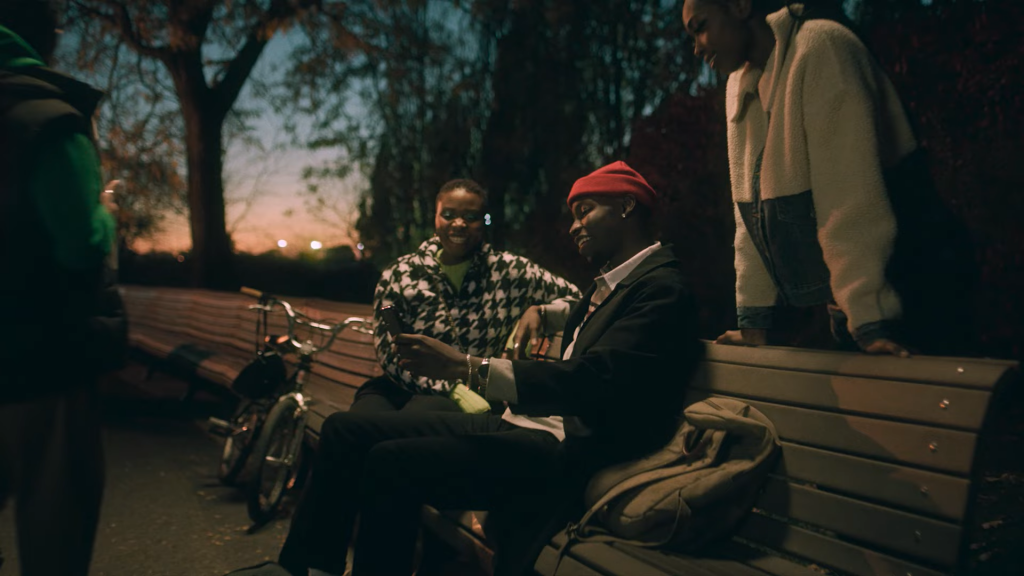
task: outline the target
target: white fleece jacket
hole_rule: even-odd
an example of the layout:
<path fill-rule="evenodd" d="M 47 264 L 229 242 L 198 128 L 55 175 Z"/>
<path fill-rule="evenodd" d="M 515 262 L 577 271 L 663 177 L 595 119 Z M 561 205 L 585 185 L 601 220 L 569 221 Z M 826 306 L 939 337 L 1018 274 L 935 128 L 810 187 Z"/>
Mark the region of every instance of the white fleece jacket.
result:
<path fill-rule="evenodd" d="M 831 278 L 832 295 L 849 319 L 850 333 L 866 324 L 900 316 L 900 298 L 886 280 L 884 270 L 893 248 L 896 224 L 883 179 L 883 170 L 896 164 L 918 146 L 893 85 L 854 33 L 834 21 L 820 19 L 801 22 L 794 36 L 796 21 L 784 8 L 766 17 L 776 37 L 776 46 L 763 71 L 748 65 L 728 77 L 726 109 L 733 202 L 751 202 L 755 161 L 764 148 L 760 190 L 764 200 L 811 191 L 817 220 L 818 237 Z M 736 209 L 735 259 L 738 307 L 770 307 L 776 304 L 777 291 Z"/>

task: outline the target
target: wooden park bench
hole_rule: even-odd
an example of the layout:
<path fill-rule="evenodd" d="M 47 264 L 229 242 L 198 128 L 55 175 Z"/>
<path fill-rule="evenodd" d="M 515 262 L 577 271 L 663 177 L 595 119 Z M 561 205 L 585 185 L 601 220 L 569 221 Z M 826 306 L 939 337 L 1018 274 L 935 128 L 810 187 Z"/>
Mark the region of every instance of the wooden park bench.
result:
<path fill-rule="evenodd" d="M 807 576 L 823 574 L 929 576 L 967 573 L 975 503 L 987 452 L 988 425 L 1001 394 L 1016 377 L 1017 363 L 995 360 L 918 357 L 909 359 L 772 347 L 750 348 L 708 345 L 706 361 L 690 386 L 689 401 L 715 396 L 738 398 L 758 408 L 774 422 L 783 444 L 783 454 L 754 509 L 730 541 L 699 556 L 613 544 L 582 543 L 570 547 L 558 571 L 562 575 L 651 576 L 686 574 L 705 576 Z M 254 314 L 245 308 L 253 301 L 241 295 L 203 291 L 125 287 L 132 345 L 164 363 L 192 365 L 194 376 L 226 385 L 252 355 Z M 310 393 L 323 401 L 314 406 L 309 431 L 312 442 L 328 414 L 349 407 L 356 387 L 379 372 L 370 337 L 350 331 L 319 357 Z M 481 529 L 484 513 L 428 510 L 423 511 L 425 524 L 439 536 L 488 567 L 491 553 Z M 296 306 L 335 318 L 371 314 L 369 306 L 295 299 Z M 534 568 L 541 574 L 552 574 L 561 535 L 545 549 Z"/>
<path fill-rule="evenodd" d="M 131 345 L 153 368 L 166 371 L 189 382 L 191 388 L 211 384 L 228 387 L 239 373 L 255 356 L 255 329 L 257 313 L 247 308 L 257 300 L 239 293 L 154 287 L 127 286 L 122 289 L 130 327 L 129 340 Z M 356 389 L 368 379 L 383 373 L 376 359 L 371 336 L 351 330 L 343 330 L 330 349 L 317 355 L 315 369 L 305 387 L 312 398 L 310 428 L 317 432 L 325 418 L 334 412 L 347 410 L 353 400 Z M 372 312 L 370 305 L 333 302 L 324 300 L 288 297 L 289 302 L 314 318 L 343 319 L 354 316 L 369 318 Z M 278 334 L 287 333 L 283 312 L 269 316 L 270 332 Z"/>

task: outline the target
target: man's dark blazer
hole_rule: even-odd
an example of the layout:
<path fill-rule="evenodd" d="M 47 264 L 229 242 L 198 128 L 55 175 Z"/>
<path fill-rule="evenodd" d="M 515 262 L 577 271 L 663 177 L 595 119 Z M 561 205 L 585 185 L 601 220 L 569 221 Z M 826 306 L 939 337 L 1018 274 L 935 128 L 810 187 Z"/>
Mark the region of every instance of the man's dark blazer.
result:
<path fill-rule="evenodd" d="M 592 449 L 613 460 L 626 459 L 661 448 L 674 433 L 679 423 L 686 387 L 704 350 L 698 339 L 695 305 L 678 261 L 666 245 L 644 259 L 612 292 L 583 324 L 569 360 L 553 363 L 513 361 L 518 400 L 511 408 L 514 413 L 540 416 L 547 415 L 578 416 L 592 433 L 586 437 L 566 436 L 566 449 L 577 447 L 588 453 Z M 591 287 L 571 312 L 564 330 L 562 355 L 586 315 L 595 286 Z"/>
<path fill-rule="evenodd" d="M 697 337 L 696 309 L 678 262 L 668 247 L 663 247 L 643 260 L 609 295 L 582 326 L 570 359 L 558 362 L 512 361 L 519 401 L 510 407 L 514 413 L 535 416 L 578 416 L 591 432 L 590 436 L 567 436 L 561 447 L 562 479 L 529 496 L 512 499 L 491 511 L 486 531 L 497 543 L 494 576 L 531 574 L 534 560 L 552 536 L 570 520 L 578 520 L 583 510 L 583 489 L 592 474 L 603 467 L 641 457 L 664 446 L 680 424 L 686 387 L 704 351 Z M 562 355 L 585 316 L 596 287 L 592 286 L 570 313 L 564 332 Z"/>

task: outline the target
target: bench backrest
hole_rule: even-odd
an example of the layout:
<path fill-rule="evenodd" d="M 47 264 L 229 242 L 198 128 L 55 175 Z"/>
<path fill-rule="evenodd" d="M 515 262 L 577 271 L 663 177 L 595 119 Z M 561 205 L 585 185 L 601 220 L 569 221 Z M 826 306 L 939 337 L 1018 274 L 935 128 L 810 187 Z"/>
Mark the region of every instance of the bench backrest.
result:
<path fill-rule="evenodd" d="M 756 407 L 772 420 L 783 443 L 783 457 L 734 544 L 738 555 L 749 545 L 751 558 L 765 556 L 758 548 L 766 548 L 820 566 L 851 574 L 935 575 L 956 571 L 964 556 L 964 533 L 978 479 L 977 444 L 998 387 L 1016 374 L 1015 362 L 929 357 L 907 359 L 784 348 L 746 348 L 708 344 L 707 357 L 690 388 L 689 402 L 715 396 L 738 398 Z"/>
<path fill-rule="evenodd" d="M 142 326 L 179 334 L 193 341 L 215 349 L 227 347 L 239 353 L 254 353 L 257 312 L 247 309 L 256 301 L 251 297 L 238 293 L 156 287 L 127 286 L 123 290 L 130 326 Z M 382 374 L 382 370 L 377 362 L 371 336 L 351 330 L 342 331 L 330 349 L 319 354 L 313 374 L 354 390 L 369 378 Z M 353 316 L 368 318 L 372 316 L 372 306 L 305 298 L 285 298 L 298 309 L 314 318 L 340 321 Z M 270 333 L 285 334 L 287 325 L 283 312 L 277 311 L 269 316 Z"/>

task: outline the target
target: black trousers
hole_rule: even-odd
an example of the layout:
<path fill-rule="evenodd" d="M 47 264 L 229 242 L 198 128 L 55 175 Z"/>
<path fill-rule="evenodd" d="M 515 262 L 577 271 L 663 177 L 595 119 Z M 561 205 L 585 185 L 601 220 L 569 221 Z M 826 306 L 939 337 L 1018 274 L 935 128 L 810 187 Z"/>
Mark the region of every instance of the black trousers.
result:
<path fill-rule="evenodd" d="M 439 413 L 388 413 L 362 414 L 349 412 L 332 414 L 324 423 L 314 472 L 296 511 L 279 561 L 290 573 L 304 576 L 310 567 L 341 575 L 345 571 L 346 553 L 353 536 L 355 520 L 359 517 L 353 568 L 354 576 L 395 576 L 412 574 L 415 544 L 423 503 L 442 509 L 497 510 L 507 529 L 496 531 L 495 576 L 527 573 L 544 543 L 579 508 L 585 479 L 563 464 L 560 441 L 547 432 L 516 427 L 491 414 Z"/>
<path fill-rule="evenodd" d="M 84 576 L 88 574 L 99 517 L 104 483 L 104 463 L 100 420 L 95 391 L 91 385 L 77 389 L 17 403 L 0 405 L 0 509 L 11 499 L 16 505 L 16 526 L 21 572 L 24 576 Z"/>
<path fill-rule="evenodd" d="M 462 412 L 455 402 L 445 396 L 437 395 L 415 394 L 409 391 L 385 375 L 368 380 L 357 390 L 353 404 L 348 411 L 359 413 L 394 412 L 398 411 L 415 412 Z"/>

